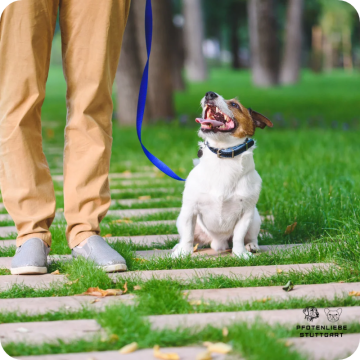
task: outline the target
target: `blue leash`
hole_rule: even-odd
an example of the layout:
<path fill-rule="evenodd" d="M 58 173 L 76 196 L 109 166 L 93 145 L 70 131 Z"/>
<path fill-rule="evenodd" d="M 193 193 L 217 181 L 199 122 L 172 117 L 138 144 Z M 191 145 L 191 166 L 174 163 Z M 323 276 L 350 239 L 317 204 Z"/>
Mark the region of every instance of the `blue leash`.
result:
<path fill-rule="evenodd" d="M 185 181 L 175 173 L 165 164 L 155 156 L 146 149 L 142 142 L 141 136 L 141 132 L 144 113 L 147 94 L 148 84 L 149 60 L 151 51 L 152 33 L 152 22 L 153 24 L 152 13 L 151 0 L 146 0 L 145 21 L 145 33 L 146 39 L 147 57 L 147 61 L 143 73 L 139 93 L 137 111 L 136 125 L 137 131 L 137 135 L 142 148 L 145 154 L 152 164 L 156 166 L 157 168 L 170 177 L 176 180 Z"/>

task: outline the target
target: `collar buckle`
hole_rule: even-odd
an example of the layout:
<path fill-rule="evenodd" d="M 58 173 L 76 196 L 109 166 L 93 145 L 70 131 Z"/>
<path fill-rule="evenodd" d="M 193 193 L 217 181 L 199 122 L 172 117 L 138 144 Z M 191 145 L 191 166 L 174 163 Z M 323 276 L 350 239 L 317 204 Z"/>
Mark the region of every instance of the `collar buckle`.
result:
<path fill-rule="evenodd" d="M 222 158 L 220 151 L 223 149 L 218 149 L 217 152 L 217 156 L 218 158 Z"/>

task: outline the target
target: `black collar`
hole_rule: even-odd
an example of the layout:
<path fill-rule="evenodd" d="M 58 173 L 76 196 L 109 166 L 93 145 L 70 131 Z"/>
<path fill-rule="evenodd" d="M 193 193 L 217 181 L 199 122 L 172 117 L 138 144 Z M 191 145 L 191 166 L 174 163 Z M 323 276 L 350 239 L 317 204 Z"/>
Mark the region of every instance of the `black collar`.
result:
<path fill-rule="evenodd" d="M 208 146 L 210 145 L 206 142 L 205 141 L 205 146 L 207 146 L 212 153 L 217 154 L 218 158 L 233 158 L 243 153 L 253 146 L 254 145 L 254 141 L 253 139 L 249 139 L 247 138 L 243 144 L 237 145 L 238 146 L 223 149 L 219 149 Z"/>

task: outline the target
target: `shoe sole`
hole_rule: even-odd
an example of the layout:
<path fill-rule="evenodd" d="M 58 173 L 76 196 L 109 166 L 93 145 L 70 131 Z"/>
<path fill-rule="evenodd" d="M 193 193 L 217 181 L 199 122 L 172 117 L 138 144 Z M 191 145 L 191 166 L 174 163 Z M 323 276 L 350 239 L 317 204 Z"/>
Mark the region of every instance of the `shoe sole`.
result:
<path fill-rule="evenodd" d="M 11 268 L 10 270 L 12 275 L 29 275 L 46 274 L 47 272 L 47 267 L 28 266 L 24 266 L 26 267 Z"/>
<path fill-rule="evenodd" d="M 127 271 L 127 267 L 126 264 L 116 264 L 112 265 L 104 266 L 100 266 L 98 267 L 104 270 L 104 271 L 108 273 L 111 272 L 120 272 Z"/>

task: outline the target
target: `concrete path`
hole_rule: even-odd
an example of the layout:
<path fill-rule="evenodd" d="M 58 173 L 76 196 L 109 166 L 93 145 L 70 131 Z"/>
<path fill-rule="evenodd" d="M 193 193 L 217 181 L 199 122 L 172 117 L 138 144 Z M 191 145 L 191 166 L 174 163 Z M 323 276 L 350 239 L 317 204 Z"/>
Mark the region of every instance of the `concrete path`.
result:
<path fill-rule="evenodd" d="M 118 204 L 121 205 L 131 206 L 135 204 L 150 203 L 152 202 L 167 201 L 167 199 L 161 198 L 151 198 L 146 200 L 138 199 L 126 199 L 120 200 L 122 199 L 116 200 L 111 200 L 111 205 L 114 206 Z M 181 197 L 174 197 L 170 199 L 172 200 L 181 201 Z"/>
<path fill-rule="evenodd" d="M 245 267 L 214 268 L 200 269 L 159 270 L 151 271 L 133 271 L 109 274 L 109 277 L 115 280 L 119 278 L 138 278 L 143 280 L 147 280 L 153 278 L 170 278 L 181 281 L 186 280 L 191 280 L 192 277 L 199 277 L 220 275 L 244 279 L 253 276 L 271 276 L 277 274 L 277 268 L 285 272 L 290 270 L 306 272 L 314 268 L 321 269 L 326 269 L 330 264 L 307 264 L 289 265 L 267 266 Z M 32 287 L 44 288 L 49 287 L 52 283 L 60 285 L 68 279 L 63 275 L 57 275 L 46 274 L 42 275 L 4 275 L 0 276 L 0 289 L 3 290 L 10 287 L 14 284 L 21 284 Z"/>
<path fill-rule="evenodd" d="M 168 212 L 181 212 L 179 211 L 182 209 L 174 207 L 176 208 L 159 208 L 143 209 L 139 209 L 119 210 L 109 210 L 107 214 L 107 216 L 128 217 L 134 217 L 144 215 L 145 215 Z"/>
<path fill-rule="evenodd" d="M 6 237 L 13 233 L 17 234 L 17 231 L 15 226 L 3 226 L 5 227 L 0 227 L 0 237 Z"/>
<path fill-rule="evenodd" d="M 265 266 L 247 266 L 239 267 L 217 268 L 184 269 L 172 270 L 141 271 L 127 272 L 115 274 L 110 274 L 111 277 L 115 279 L 119 277 L 123 278 L 136 277 L 145 280 L 156 278 L 160 279 L 165 278 L 169 278 L 179 280 L 188 280 L 194 277 L 215 276 L 219 275 L 243 279 L 253 276 L 271 276 L 276 275 L 278 269 L 284 272 L 291 270 L 305 272 L 314 269 L 324 270 L 328 268 L 330 264 L 318 263 L 313 264 L 277 265 Z"/>
<path fill-rule="evenodd" d="M 86 353 L 62 354 L 37 356 L 21 357 L 17 357 L 17 359 L 28 360 L 98 360 L 150 360 L 155 359 L 153 355 L 153 349 L 142 349 L 129 354 L 121 354 L 117 351 L 92 352 Z M 177 353 L 181 360 L 195 360 L 197 355 L 205 351 L 204 347 L 196 346 L 198 347 L 166 348 L 161 348 L 161 352 L 168 353 Z M 222 360 L 229 359 L 228 355 L 216 354 L 212 354 L 212 360 Z M 235 360 L 241 360 L 238 356 Z"/>
<path fill-rule="evenodd" d="M 129 294 L 124 295 L 106 297 L 102 298 L 91 296 L 72 296 L 56 297 L 34 298 L 0 299 L 0 312 L 11 312 L 26 313 L 31 315 L 38 314 L 43 314 L 47 312 L 63 310 L 74 311 L 79 310 L 84 307 L 97 310 L 103 310 L 107 305 L 119 303 L 132 303 L 135 295 Z"/>
<path fill-rule="evenodd" d="M 347 297 L 349 292 L 354 291 L 360 291 L 360 283 L 329 283 L 327 284 L 295 285 L 293 290 L 289 292 L 284 291 L 281 286 L 255 287 L 242 288 L 220 289 L 193 290 L 189 291 L 189 300 L 202 299 L 206 301 L 214 301 L 226 304 L 230 302 L 257 300 L 269 297 L 273 300 L 284 300 L 292 298 L 305 298 L 314 299 L 325 298 L 331 300 L 337 295 L 339 297 Z"/>
<path fill-rule="evenodd" d="M 278 324 L 292 328 L 297 325 L 326 325 L 328 326 L 342 324 L 348 324 L 356 322 L 360 322 L 360 306 L 358 307 L 344 307 L 339 321 L 335 324 L 330 322 L 327 318 L 323 308 L 318 308 L 319 318 L 313 320 L 311 323 L 306 319 L 302 309 L 271 310 L 259 311 L 220 312 L 214 313 L 184 314 L 152 316 L 147 317 L 151 323 L 153 329 L 163 330 L 164 329 L 174 329 L 181 327 L 202 329 L 204 326 L 216 324 L 217 327 L 228 326 L 236 322 L 243 322 L 247 323 L 258 321 L 262 321 L 267 323 L 272 326 Z M 359 338 L 360 341 L 360 333 Z"/>
<path fill-rule="evenodd" d="M 0 340 L 3 345 L 10 342 L 27 342 L 33 344 L 40 344 L 40 343 L 53 341 L 60 339 L 63 341 L 69 341 L 77 339 L 86 339 L 90 340 L 95 335 L 99 335 L 104 334 L 100 325 L 94 320 L 66 320 L 62 321 L 53 321 L 33 322 L 0 324 Z"/>
<path fill-rule="evenodd" d="M 294 349 L 299 351 L 302 354 L 306 354 L 308 360 L 335 360 L 346 359 L 353 354 L 358 349 L 360 340 L 360 334 L 346 334 L 341 337 L 317 337 L 289 338 L 288 341 Z M 359 355 L 356 359 L 360 359 Z"/>

